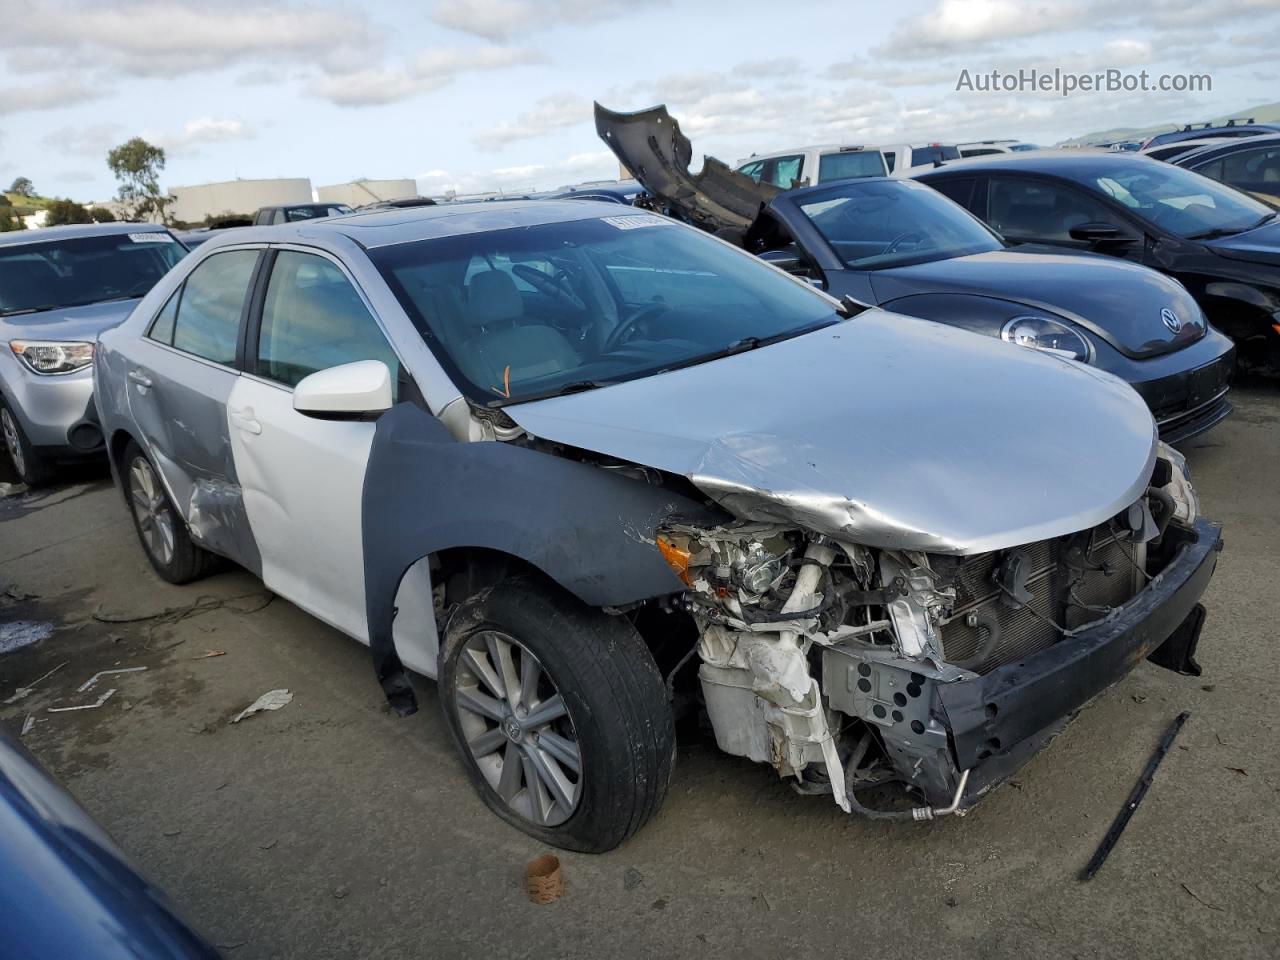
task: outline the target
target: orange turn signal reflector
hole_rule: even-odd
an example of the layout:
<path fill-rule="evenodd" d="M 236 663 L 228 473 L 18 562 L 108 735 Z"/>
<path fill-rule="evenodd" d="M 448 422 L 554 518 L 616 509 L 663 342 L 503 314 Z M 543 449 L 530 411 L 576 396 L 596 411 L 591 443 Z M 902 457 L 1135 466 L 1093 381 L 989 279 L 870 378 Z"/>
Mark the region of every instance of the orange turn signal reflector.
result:
<path fill-rule="evenodd" d="M 658 536 L 657 542 L 658 547 L 664 559 L 681 580 L 687 585 L 691 585 L 689 574 L 689 563 L 691 555 L 689 551 L 676 546 L 664 537 Z"/>

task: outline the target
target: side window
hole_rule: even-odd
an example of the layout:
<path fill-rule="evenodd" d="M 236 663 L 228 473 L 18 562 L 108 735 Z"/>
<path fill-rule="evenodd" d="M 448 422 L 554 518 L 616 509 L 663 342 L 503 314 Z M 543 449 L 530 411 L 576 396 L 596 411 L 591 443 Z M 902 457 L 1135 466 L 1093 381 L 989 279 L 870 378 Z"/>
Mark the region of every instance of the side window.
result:
<path fill-rule="evenodd" d="M 149 338 L 168 345 L 172 345 L 176 317 L 182 290 L 181 286 L 172 293 L 162 309 L 153 321 L 147 335 Z"/>
<path fill-rule="evenodd" d="M 199 265 L 186 280 L 176 303 L 172 340 L 175 348 L 215 362 L 230 365 L 235 362 L 240 321 L 259 250 L 237 250 L 213 255 Z"/>
<path fill-rule="evenodd" d="M 960 178 L 958 179 L 927 180 L 927 185 L 969 210 L 976 180 L 972 178 Z"/>
<path fill-rule="evenodd" d="M 1260 149 L 1240 152 L 1223 159 L 1221 179 L 1231 185 L 1243 185 L 1246 189 L 1257 190 L 1264 184 L 1280 185 L 1280 149 Z M 1274 186 L 1271 192 L 1277 192 Z"/>
<path fill-rule="evenodd" d="M 896 162 L 896 153 L 887 151 L 883 155 L 888 172 L 891 173 L 894 171 Z"/>
<path fill-rule="evenodd" d="M 782 189 L 790 189 L 795 181 L 802 179 L 804 155 L 792 155 L 771 160 L 765 180 Z"/>
<path fill-rule="evenodd" d="M 375 359 L 388 364 L 395 382 L 399 361 L 352 284 L 335 264 L 322 256 L 283 250 L 277 255 L 267 287 L 261 318 L 256 373 L 291 387 L 313 372 L 353 361 Z"/>
<path fill-rule="evenodd" d="M 988 222 L 993 229 L 1012 240 L 1027 240 L 1070 241 L 1069 229 L 1080 224 L 1097 222 L 1116 223 L 1117 218 L 1103 203 L 1075 190 L 1053 184 L 1005 178 L 992 178 L 989 183 Z"/>
<path fill-rule="evenodd" d="M 739 167 L 736 171 L 752 178 L 755 182 L 759 183 L 761 179 L 763 170 L 765 165 L 765 161 L 755 161 Z"/>

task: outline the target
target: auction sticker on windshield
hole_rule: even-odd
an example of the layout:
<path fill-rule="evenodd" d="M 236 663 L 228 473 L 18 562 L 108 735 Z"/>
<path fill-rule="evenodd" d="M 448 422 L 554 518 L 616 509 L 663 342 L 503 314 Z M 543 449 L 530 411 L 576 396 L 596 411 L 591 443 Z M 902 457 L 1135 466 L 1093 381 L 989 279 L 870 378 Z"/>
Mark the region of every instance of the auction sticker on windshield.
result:
<path fill-rule="evenodd" d="M 667 225 L 673 222 L 657 215 L 645 214 L 600 218 L 605 222 L 619 229 L 626 230 L 652 226 Z"/>
<path fill-rule="evenodd" d="M 167 233 L 155 232 L 153 233 L 131 233 L 127 235 L 133 243 L 174 243 L 177 241 Z"/>

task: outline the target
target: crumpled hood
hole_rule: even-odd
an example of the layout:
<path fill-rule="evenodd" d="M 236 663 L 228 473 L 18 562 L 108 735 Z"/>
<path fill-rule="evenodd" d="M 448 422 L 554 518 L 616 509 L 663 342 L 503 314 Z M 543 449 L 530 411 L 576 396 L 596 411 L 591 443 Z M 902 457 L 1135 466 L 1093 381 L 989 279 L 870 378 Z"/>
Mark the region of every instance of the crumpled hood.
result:
<path fill-rule="evenodd" d="M 1043 254 L 1014 251 L 998 251 L 876 271 L 870 277 L 879 302 L 891 309 L 894 299 L 921 293 L 959 293 L 994 297 L 1027 305 L 1029 312 L 1039 311 L 1063 317 L 1087 329 L 1130 358 L 1140 359 L 1172 352 L 1199 340 L 1207 329 L 1202 309 L 1181 284 L 1151 269 L 1104 256 Z M 1162 320 L 1163 309 L 1171 310 L 1181 326 L 1175 332 Z"/>
<path fill-rule="evenodd" d="M 742 518 L 789 524 L 871 546 L 964 554 L 979 553 L 1075 532 L 1102 523 L 1138 498 L 1149 480 L 1156 452 L 1155 425 L 1142 399 L 1122 381 L 1100 371 L 951 327 L 872 309 L 844 323 L 753 351 L 611 387 L 504 408 L 520 426 L 537 436 L 686 476 L 721 505 Z"/>
<path fill-rule="evenodd" d="M 1255 229 L 1242 233 L 1209 241 L 1201 241 L 1210 249 L 1221 256 L 1236 260 L 1280 265 L 1280 219 Z"/>
<path fill-rule="evenodd" d="M 35 340 L 74 340 L 95 342 L 102 331 L 118 324 L 128 317 L 141 298 L 99 303 L 0 318 L 0 330 L 5 340 L 25 338 Z"/>

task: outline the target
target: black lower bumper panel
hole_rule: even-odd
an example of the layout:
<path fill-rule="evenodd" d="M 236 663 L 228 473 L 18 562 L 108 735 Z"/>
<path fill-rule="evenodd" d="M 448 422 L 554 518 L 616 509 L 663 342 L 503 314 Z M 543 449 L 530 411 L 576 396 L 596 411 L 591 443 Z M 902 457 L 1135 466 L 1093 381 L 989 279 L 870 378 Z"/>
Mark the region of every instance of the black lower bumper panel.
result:
<path fill-rule="evenodd" d="M 1199 601 L 1212 575 L 1221 543 L 1219 525 L 1201 520 L 1191 532 L 1172 527 L 1165 536 L 1181 535 L 1183 541 L 1167 567 L 1136 597 L 1106 621 L 1026 659 L 1000 667 L 980 677 L 938 685 L 938 693 L 951 732 L 959 770 L 975 769 L 967 795 L 974 797 L 1009 775 L 1055 735 L 1073 714 L 1148 657 L 1156 663 L 1184 673 L 1199 673 L 1193 657 L 1204 615 Z"/>

